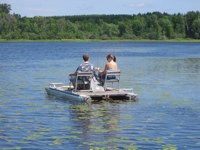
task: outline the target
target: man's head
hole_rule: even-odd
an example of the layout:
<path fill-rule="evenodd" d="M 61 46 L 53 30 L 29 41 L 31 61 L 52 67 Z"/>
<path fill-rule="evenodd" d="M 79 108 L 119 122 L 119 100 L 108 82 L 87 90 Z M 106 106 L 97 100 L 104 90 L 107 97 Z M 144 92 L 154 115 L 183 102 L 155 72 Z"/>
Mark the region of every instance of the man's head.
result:
<path fill-rule="evenodd" d="M 88 61 L 89 59 L 89 58 L 88 54 L 83 54 L 83 59 L 84 61 Z"/>

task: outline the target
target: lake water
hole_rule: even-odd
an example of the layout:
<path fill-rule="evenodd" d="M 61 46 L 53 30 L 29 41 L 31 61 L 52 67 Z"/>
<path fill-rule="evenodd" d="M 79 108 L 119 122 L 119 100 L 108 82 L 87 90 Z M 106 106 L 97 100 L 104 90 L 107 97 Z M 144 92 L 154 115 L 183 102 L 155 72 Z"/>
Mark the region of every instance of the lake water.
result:
<path fill-rule="evenodd" d="M 105 42 L 100 43 L 96 42 L 67 42 L 43 43 L 32 42 L 28 43 L 0 43 L 0 149 L 53 149 L 75 149 L 79 150 L 100 149 L 165 149 L 200 149 L 200 43 L 173 43 L 149 42 L 145 43 L 141 42 Z M 96 66 L 102 68 L 106 61 L 105 56 L 110 53 L 116 55 L 118 66 L 122 71 L 120 87 L 127 88 L 133 88 L 134 92 L 138 94 L 139 98 L 138 102 L 119 102 L 115 103 L 107 102 L 92 103 L 90 107 L 86 105 L 75 105 L 67 100 L 53 98 L 46 95 L 44 88 L 51 82 L 62 82 L 68 85 L 68 74 L 74 71 L 82 60 L 82 53 L 88 53 L 90 57 L 90 61 Z"/>

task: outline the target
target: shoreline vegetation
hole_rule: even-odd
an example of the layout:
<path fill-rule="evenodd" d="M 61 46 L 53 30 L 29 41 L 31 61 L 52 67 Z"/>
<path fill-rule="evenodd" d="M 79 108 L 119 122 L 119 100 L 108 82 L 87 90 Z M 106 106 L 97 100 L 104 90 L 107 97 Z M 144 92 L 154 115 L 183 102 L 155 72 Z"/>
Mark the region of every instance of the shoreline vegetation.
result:
<path fill-rule="evenodd" d="M 144 14 L 138 14 L 128 15 L 124 14 L 114 15 L 86 15 L 64 16 L 53 16 L 45 17 L 41 16 L 27 17 L 23 17 L 19 14 L 10 14 L 11 8 L 11 4 L 0 4 L 0 42 L 128 42 L 171 42 L 199 42 L 200 38 L 200 11 L 190 11 L 185 14 L 172 14 L 156 12 L 151 12 Z"/>
<path fill-rule="evenodd" d="M 122 39 L 124 40 L 107 40 L 91 39 L 63 39 L 57 40 L 59 39 L 54 39 L 38 40 L 33 40 L 23 39 L 19 39 L 15 40 L 17 39 L 10 40 L 4 39 L 0 39 L 0 43 L 7 42 L 183 42 L 181 43 L 187 42 L 185 43 L 193 42 L 200 43 L 200 40 L 198 39 L 180 39 L 164 40 L 151 40 L 145 39 L 131 40 L 125 39 L 127 40 Z"/>

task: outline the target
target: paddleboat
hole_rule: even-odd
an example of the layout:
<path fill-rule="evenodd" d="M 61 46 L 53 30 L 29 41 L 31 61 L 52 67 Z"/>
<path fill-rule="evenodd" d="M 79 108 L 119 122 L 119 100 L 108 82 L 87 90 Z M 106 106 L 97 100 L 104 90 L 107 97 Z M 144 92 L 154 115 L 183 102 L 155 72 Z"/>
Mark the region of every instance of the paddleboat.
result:
<path fill-rule="evenodd" d="M 63 85 L 65 84 L 59 82 L 49 83 L 49 85 L 45 89 L 48 95 L 67 99 L 72 101 L 84 103 L 90 103 L 92 99 L 93 100 L 95 101 L 106 100 L 128 100 L 135 101 L 138 99 L 138 95 L 134 93 L 132 89 L 123 88 L 119 88 L 120 86 L 120 79 L 121 71 L 119 70 L 107 70 L 105 75 L 105 79 L 99 79 L 95 74 L 94 76 L 94 72 L 85 72 L 77 71 L 76 75 L 75 86 L 73 86 L 70 80 L 71 77 L 69 75 L 69 85 Z"/>

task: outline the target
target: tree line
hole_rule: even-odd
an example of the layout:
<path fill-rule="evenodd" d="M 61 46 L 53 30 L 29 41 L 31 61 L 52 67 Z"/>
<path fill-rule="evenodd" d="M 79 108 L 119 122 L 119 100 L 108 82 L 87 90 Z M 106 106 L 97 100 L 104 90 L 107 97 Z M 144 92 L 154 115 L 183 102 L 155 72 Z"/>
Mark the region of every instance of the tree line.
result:
<path fill-rule="evenodd" d="M 0 4 L 0 39 L 8 39 L 6 40 L 17 39 L 42 40 L 49 39 L 83 39 L 116 40 L 130 39 L 128 40 L 149 39 L 155 40 L 178 39 L 183 39 L 187 38 L 196 39 L 200 39 L 200 11 L 190 11 L 185 14 L 172 14 L 156 12 L 148 13 L 144 14 L 122 15 L 87 15 L 65 16 L 48 16 L 50 17 L 36 16 L 31 18 L 29 17 L 23 17 L 19 14 L 11 14 L 11 4 Z"/>

